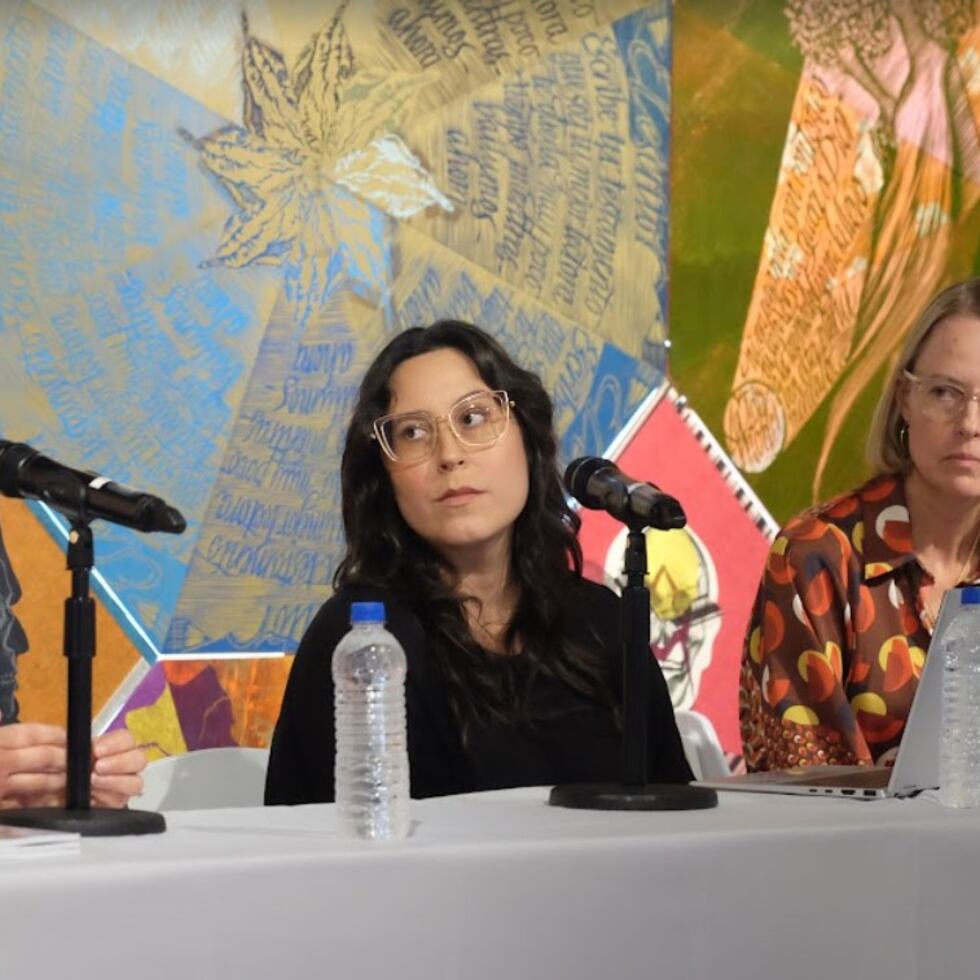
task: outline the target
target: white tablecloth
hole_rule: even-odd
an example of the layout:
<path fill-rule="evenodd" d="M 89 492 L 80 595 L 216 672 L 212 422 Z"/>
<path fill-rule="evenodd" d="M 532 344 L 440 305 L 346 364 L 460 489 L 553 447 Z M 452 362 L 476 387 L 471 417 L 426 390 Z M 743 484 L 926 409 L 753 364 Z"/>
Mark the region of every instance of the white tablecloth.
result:
<path fill-rule="evenodd" d="M 340 839 L 331 806 L 170 813 L 168 833 L 154 837 L 83 840 L 80 856 L 0 862 L 0 978 L 218 978 L 222 980 L 385 977 L 400 980 L 556 978 L 799 978 L 976 979 L 980 974 L 980 813 L 945 811 L 925 801 L 861 801 L 724 794 L 717 810 L 682 813 L 611 813 L 550 808 L 544 790 L 522 790 L 413 802 L 413 833 L 405 842 L 377 844 Z"/>

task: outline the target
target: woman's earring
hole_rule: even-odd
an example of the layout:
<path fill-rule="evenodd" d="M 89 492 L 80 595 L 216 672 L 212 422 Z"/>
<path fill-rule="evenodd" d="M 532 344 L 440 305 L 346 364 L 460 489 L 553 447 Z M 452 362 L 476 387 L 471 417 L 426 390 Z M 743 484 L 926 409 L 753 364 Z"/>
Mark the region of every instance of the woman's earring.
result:
<path fill-rule="evenodd" d="M 898 440 L 903 456 L 908 457 L 909 455 L 908 440 L 908 423 L 903 419 L 900 424 L 898 431 Z"/>

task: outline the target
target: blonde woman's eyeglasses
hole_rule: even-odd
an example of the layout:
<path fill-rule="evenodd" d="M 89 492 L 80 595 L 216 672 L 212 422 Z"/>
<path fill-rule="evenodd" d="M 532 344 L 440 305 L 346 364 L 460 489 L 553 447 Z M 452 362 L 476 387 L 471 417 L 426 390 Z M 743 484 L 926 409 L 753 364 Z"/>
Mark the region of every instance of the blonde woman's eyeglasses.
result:
<path fill-rule="evenodd" d="M 483 449 L 493 445 L 503 437 L 509 425 L 510 410 L 514 405 L 505 390 L 475 392 L 465 396 L 455 403 L 445 415 L 437 417 L 426 411 L 410 412 L 383 416 L 374 421 L 372 437 L 377 440 L 385 454 L 394 462 L 407 463 L 420 462 L 432 456 L 438 442 L 438 425 L 444 422 L 461 445 L 473 449 Z"/>
<path fill-rule="evenodd" d="M 918 388 L 920 395 L 920 408 L 924 417 L 936 422 L 953 422 L 962 417 L 970 401 L 977 401 L 980 406 L 980 391 L 970 391 L 956 382 L 943 376 L 925 375 L 921 376 L 904 369 L 904 377 Z"/>

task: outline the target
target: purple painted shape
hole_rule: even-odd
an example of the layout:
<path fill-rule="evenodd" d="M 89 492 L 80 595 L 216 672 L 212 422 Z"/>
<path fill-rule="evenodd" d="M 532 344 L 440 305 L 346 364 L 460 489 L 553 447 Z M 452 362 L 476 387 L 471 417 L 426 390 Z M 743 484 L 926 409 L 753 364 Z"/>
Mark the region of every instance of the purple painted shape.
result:
<path fill-rule="evenodd" d="M 212 666 L 207 666 L 185 684 L 171 683 L 170 689 L 188 751 L 200 749 L 238 745 L 231 736 L 233 714 L 231 700 L 219 681 L 217 673 Z"/>
<path fill-rule="evenodd" d="M 111 731 L 126 727 L 126 715 L 130 711 L 155 705 L 166 689 L 167 683 L 162 663 L 157 663 L 151 667 L 149 671 L 137 686 L 106 730 Z"/>

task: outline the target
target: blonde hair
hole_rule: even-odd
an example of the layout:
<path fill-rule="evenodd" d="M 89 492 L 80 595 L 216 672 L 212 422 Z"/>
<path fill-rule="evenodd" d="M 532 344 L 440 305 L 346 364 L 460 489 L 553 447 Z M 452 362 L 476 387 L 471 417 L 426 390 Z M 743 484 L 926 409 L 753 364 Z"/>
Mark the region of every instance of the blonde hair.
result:
<path fill-rule="evenodd" d="M 906 424 L 900 413 L 898 395 L 905 381 L 903 371 L 914 371 L 916 360 L 922 348 L 936 326 L 949 317 L 958 314 L 980 318 L 980 277 L 950 285 L 937 294 L 922 311 L 906 337 L 905 342 L 885 384 L 874 413 L 866 445 L 866 459 L 877 473 L 904 474 L 911 468 L 905 433 Z"/>

